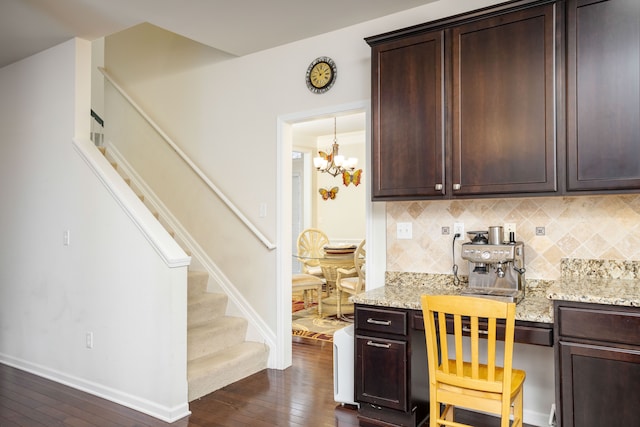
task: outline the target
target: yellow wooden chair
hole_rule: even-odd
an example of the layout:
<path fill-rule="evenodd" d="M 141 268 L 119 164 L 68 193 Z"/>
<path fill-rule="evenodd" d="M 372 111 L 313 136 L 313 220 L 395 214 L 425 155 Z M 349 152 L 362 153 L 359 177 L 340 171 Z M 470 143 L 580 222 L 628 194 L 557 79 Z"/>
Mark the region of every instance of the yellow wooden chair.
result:
<path fill-rule="evenodd" d="M 342 292 L 354 295 L 364 292 L 366 280 L 366 267 L 365 269 L 366 257 L 365 240 L 362 240 L 358 246 L 354 253 L 354 267 L 350 269 L 341 268 L 337 269 L 336 286 L 336 293 L 337 317 L 342 318 Z"/>
<path fill-rule="evenodd" d="M 421 301 L 424 318 L 429 373 L 430 393 L 430 427 L 441 426 L 470 427 L 454 421 L 454 408 L 459 407 L 494 414 L 501 417 L 501 427 L 509 427 L 510 416 L 513 416 L 513 427 L 523 427 L 523 386 L 526 375 L 524 371 L 512 369 L 512 363 L 515 321 L 515 304 L 478 297 L 440 295 L 436 296 L 422 295 Z M 504 357 L 502 366 L 496 366 L 496 340 L 504 324 Z M 449 332 L 453 331 L 453 349 L 449 348 L 445 332 L 449 322 Z M 486 354 L 480 350 L 480 337 L 486 338 Z M 480 363 L 481 357 L 486 357 L 486 363 Z M 463 334 L 470 337 L 463 340 Z M 498 322 L 502 318 L 505 324 Z"/>
<path fill-rule="evenodd" d="M 323 272 L 321 268 L 319 259 L 324 256 L 324 247 L 329 244 L 329 240 L 326 234 L 321 230 L 313 228 L 309 228 L 302 231 L 297 238 L 297 255 L 299 260 L 302 264 L 302 273 L 312 275 L 320 278 L 324 280 Z"/>

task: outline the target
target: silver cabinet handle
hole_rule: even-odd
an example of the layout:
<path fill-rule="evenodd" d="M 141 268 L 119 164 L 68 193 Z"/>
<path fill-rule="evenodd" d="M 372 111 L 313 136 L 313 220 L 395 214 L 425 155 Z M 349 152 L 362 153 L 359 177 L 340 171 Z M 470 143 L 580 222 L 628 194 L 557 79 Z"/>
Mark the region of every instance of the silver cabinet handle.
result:
<path fill-rule="evenodd" d="M 378 325 L 389 326 L 391 325 L 391 321 L 386 321 L 376 320 L 372 318 L 368 318 L 366 323 Z"/>
<path fill-rule="evenodd" d="M 377 343 L 372 341 L 368 341 L 367 344 L 369 346 L 373 346 L 373 347 L 389 349 L 391 346 L 391 344 L 385 344 Z"/>
<path fill-rule="evenodd" d="M 453 190 L 460 190 L 461 186 L 461 184 L 454 184 L 453 186 Z"/>
<path fill-rule="evenodd" d="M 435 190 L 439 191 L 443 189 L 443 184 L 436 184 L 435 186 Z"/>
<path fill-rule="evenodd" d="M 465 332 L 471 332 L 471 329 L 472 328 L 464 326 L 466 327 L 462 327 L 462 331 Z M 478 332 L 479 334 L 488 335 L 489 332 L 486 330 L 479 330 Z"/>

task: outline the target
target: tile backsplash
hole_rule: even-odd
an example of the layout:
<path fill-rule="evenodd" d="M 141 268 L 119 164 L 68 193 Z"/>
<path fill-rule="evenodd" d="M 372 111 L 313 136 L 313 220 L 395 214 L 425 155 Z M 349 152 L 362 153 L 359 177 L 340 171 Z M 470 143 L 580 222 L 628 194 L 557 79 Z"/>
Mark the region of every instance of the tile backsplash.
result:
<path fill-rule="evenodd" d="M 489 226 L 516 223 L 516 239 L 524 241 L 527 278 L 554 280 L 561 276 L 561 258 L 624 260 L 640 260 L 640 194 L 623 195 L 524 198 L 480 199 L 467 200 L 391 202 L 386 203 L 387 233 L 387 271 L 448 274 L 452 272 L 453 226 L 456 222 L 464 223 L 465 231 L 488 230 Z M 468 275 L 468 263 L 460 258 L 460 244 L 468 239 L 466 235 L 455 241 L 455 261 L 459 267 L 459 274 Z M 396 239 L 397 222 L 412 222 L 412 240 Z M 535 227 L 545 227 L 545 236 L 536 236 Z M 450 235 L 442 235 L 442 227 L 450 227 Z"/>

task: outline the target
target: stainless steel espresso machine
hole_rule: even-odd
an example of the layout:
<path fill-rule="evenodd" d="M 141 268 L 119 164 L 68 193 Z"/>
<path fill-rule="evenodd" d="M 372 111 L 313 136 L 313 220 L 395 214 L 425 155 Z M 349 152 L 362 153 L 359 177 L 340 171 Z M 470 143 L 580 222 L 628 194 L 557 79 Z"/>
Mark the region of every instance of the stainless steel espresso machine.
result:
<path fill-rule="evenodd" d="M 470 242 L 462 243 L 462 259 L 469 261 L 469 280 L 468 287 L 461 292 L 464 294 L 499 299 L 518 303 L 524 298 L 525 290 L 524 245 L 522 241 L 516 241 L 512 232 L 506 242 L 504 238 L 503 227 L 489 227 L 489 231 L 476 231 L 468 232 Z"/>

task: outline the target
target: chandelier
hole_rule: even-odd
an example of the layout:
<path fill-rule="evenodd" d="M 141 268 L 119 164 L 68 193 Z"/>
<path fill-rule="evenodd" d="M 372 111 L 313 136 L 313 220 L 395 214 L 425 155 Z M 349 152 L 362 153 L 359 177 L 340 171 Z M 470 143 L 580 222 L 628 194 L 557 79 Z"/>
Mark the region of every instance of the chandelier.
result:
<path fill-rule="evenodd" d="M 338 175 L 343 175 L 345 173 L 353 172 L 357 166 L 358 162 L 358 159 L 354 157 L 346 158 L 339 154 L 339 146 L 337 142 L 337 132 L 336 117 L 334 117 L 334 138 L 330 154 L 319 150 L 319 156 L 314 158 L 314 165 L 317 170 L 322 173 L 327 173 L 335 177 Z"/>

